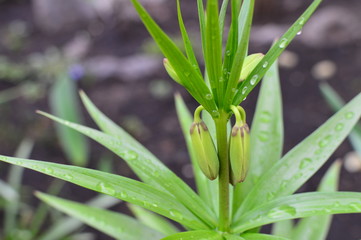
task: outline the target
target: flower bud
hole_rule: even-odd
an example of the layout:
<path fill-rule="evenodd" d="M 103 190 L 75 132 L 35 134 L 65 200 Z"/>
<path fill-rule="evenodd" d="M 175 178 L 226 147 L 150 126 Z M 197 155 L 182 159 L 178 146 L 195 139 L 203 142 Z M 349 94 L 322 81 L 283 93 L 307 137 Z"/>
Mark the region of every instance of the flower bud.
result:
<path fill-rule="evenodd" d="M 193 147 L 198 164 L 200 168 L 207 178 L 213 180 L 217 178 L 219 173 L 219 162 L 218 157 L 213 141 L 206 125 L 203 121 L 198 122 L 194 122 L 191 127 L 190 131 Z"/>
<path fill-rule="evenodd" d="M 246 57 L 243 64 L 242 70 L 240 76 L 240 81 L 244 81 L 259 63 L 263 58 L 265 54 L 259 53 L 256 54 L 253 54 Z"/>
<path fill-rule="evenodd" d="M 250 154 L 250 141 L 249 128 L 246 123 L 238 124 L 236 123 L 232 129 L 230 143 L 230 150 L 229 154 L 230 154 L 231 180 L 230 182 L 234 185 L 245 180 L 249 166 Z"/>
<path fill-rule="evenodd" d="M 182 85 L 181 81 L 174 69 L 167 58 L 164 58 L 163 61 L 164 66 L 167 72 L 172 79 L 178 83 Z"/>

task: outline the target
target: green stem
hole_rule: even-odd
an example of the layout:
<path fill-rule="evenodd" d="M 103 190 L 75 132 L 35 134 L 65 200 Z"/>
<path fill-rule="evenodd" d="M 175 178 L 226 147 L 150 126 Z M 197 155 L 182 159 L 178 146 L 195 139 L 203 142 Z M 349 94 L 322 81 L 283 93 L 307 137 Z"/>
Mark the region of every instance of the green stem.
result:
<path fill-rule="evenodd" d="M 228 152 L 227 133 L 227 129 L 228 115 L 222 111 L 220 118 L 215 120 L 217 136 L 217 146 L 220 164 L 219 183 L 219 230 L 223 232 L 228 232 L 230 224 L 230 215 L 229 211 L 230 207 L 229 198 L 229 169 Z"/>

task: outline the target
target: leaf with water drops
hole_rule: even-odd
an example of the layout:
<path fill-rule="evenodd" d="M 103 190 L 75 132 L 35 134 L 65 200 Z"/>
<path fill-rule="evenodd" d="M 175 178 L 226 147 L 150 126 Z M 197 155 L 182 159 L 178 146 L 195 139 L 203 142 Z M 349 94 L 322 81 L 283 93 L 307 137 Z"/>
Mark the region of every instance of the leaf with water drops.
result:
<path fill-rule="evenodd" d="M 324 215 L 348 213 L 361 213 L 361 193 L 347 192 L 324 193 L 316 192 L 311 193 L 302 193 L 276 199 L 268 202 L 253 209 L 253 210 L 246 212 L 234 221 L 232 228 L 233 232 L 240 233 L 250 229 L 279 221 L 290 219 L 294 219 L 320 215 Z"/>
<path fill-rule="evenodd" d="M 263 173 L 274 165 L 281 157 L 283 145 L 283 122 L 282 99 L 278 69 L 278 65 L 276 61 L 267 73 L 263 81 L 259 95 L 255 115 L 251 127 L 251 144 L 250 142 L 251 150 L 250 170 L 244 184 L 236 186 L 234 197 L 234 211 L 236 211 L 249 192 Z"/>
<path fill-rule="evenodd" d="M 201 75 L 196 70 L 176 45 L 163 31 L 152 18 L 149 14 L 139 2 L 138 0 L 131 0 L 142 21 L 153 38 L 164 55 L 170 62 L 180 79 L 183 85 L 194 98 L 210 112 L 217 109 L 214 99 L 207 99 L 206 96 L 211 93 L 209 89 L 205 83 Z"/>
<path fill-rule="evenodd" d="M 321 216 L 315 216 L 307 218 L 301 219 L 293 231 L 292 240 L 308 240 L 310 239 L 315 240 L 322 240 L 326 239 L 328 234 L 332 219 L 332 215 L 323 215 Z M 341 161 L 336 161 L 328 170 L 321 182 L 318 191 L 321 192 L 333 192 L 337 191 L 340 173 L 341 165 Z"/>
<path fill-rule="evenodd" d="M 244 211 L 252 209 L 275 198 L 292 194 L 307 181 L 310 177 L 314 175 L 317 171 L 327 160 L 347 136 L 360 118 L 361 112 L 361 93 L 351 101 L 325 123 L 305 139 L 286 154 L 281 160 L 276 162 L 270 169 L 266 171 L 258 182 L 253 188 L 237 211 L 236 218 L 240 217 Z"/>
<path fill-rule="evenodd" d="M 207 222 L 212 223 L 209 225 L 215 224 L 215 215 L 212 211 L 192 189 L 183 181 L 171 171 L 159 160 L 142 145 L 107 117 L 100 111 L 96 107 L 85 94 L 86 93 L 81 92 L 82 99 L 88 111 L 93 119 L 105 134 L 90 128 L 75 124 L 68 124 L 68 126 L 73 128 L 100 143 L 124 159 L 141 180 L 155 187 L 163 189 L 173 195 L 193 212 Z M 46 115 L 63 124 L 65 123 L 60 119 Z"/>
<path fill-rule="evenodd" d="M 238 91 L 233 100 L 233 105 L 239 105 L 248 95 L 253 89 L 257 85 L 273 63 L 274 63 L 281 54 L 297 35 L 302 29 L 304 25 L 309 19 L 322 1 L 323 0 L 314 0 L 312 4 L 308 8 L 289 29 L 271 48 L 262 60 L 256 67 L 244 82 L 238 85 L 239 90 L 247 87 L 246 91 L 242 92 L 243 91 Z M 251 85 L 251 81 L 255 75 L 257 75 L 257 79 L 255 83 Z"/>
<path fill-rule="evenodd" d="M 132 218 L 123 214 L 112 212 L 110 211 L 92 207 L 86 205 L 63 199 L 46 194 L 37 192 L 37 197 L 51 206 L 75 218 L 79 219 L 94 228 L 114 238 L 118 239 L 137 240 L 142 239 L 157 240 L 164 236 L 163 234 L 152 229 L 146 226 Z"/>
<path fill-rule="evenodd" d="M 175 198 L 167 193 L 161 191 L 151 186 L 144 183 L 117 175 L 90 169 L 67 165 L 17 158 L 8 157 L 0 155 L 0 160 L 9 163 L 40 172 L 75 184 L 98 192 L 112 196 L 117 198 L 143 207 L 180 223 L 191 228 L 203 229 L 207 229 L 206 225 L 196 217 Z"/>
<path fill-rule="evenodd" d="M 238 235 L 228 234 L 224 234 L 224 236 L 223 236 L 225 240 L 245 240 L 244 238 Z"/>
<path fill-rule="evenodd" d="M 163 240 L 223 240 L 223 238 L 218 232 L 214 231 L 207 231 L 202 230 L 198 231 L 192 231 L 179 233 L 160 239 Z"/>
<path fill-rule="evenodd" d="M 179 232 L 179 230 L 171 223 L 162 217 L 141 207 L 132 204 L 128 204 L 128 207 L 132 212 L 138 221 L 151 228 L 159 232 L 164 234 L 166 236 L 174 234 Z"/>
<path fill-rule="evenodd" d="M 266 234 L 250 233 L 240 235 L 246 240 L 291 240 L 291 239 L 283 237 L 270 235 Z"/>

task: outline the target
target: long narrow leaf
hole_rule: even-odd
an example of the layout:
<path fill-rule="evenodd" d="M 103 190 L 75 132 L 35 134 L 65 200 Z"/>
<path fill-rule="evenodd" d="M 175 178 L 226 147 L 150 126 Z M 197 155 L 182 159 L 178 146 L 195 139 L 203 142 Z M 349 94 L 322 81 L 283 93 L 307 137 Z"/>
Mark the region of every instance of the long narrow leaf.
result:
<path fill-rule="evenodd" d="M 97 124 L 107 135 L 98 131 L 75 124 L 67 125 L 73 128 L 100 143 L 124 159 L 141 180 L 155 187 L 162 188 L 173 195 L 193 212 L 209 223 L 209 225 L 215 225 L 215 215 L 211 210 L 193 190 L 170 170 L 152 154 L 138 142 L 98 110 L 95 106 L 85 94 L 81 93 L 82 99 L 89 113 Z M 64 124 L 64 121 L 54 118 L 53 119 Z M 145 172 L 144 169 L 150 169 Z"/>
<path fill-rule="evenodd" d="M 201 222 L 187 209 L 172 196 L 157 189 L 141 182 L 116 175 L 102 172 L 95 170 L 73 166 L 52 163 L 25 159 L 8 157 L 0 155 L 0 160 L 9 163 L 40 172 L 75 184 L 98 192 L 106 194 L 131 203 L 138 205 L 192 228 L 206 229 L 206 226 Z"/>
<path fill-rule="evenodd" d="M 348 213 L 361 213 L 361 193 L 347 192 L 325 193 L 313 192 L 315 193 L 302 193 L 276 199 L 260 206 L 244 214 L 233 223 L 232 228 L 234 233 L 242 232 L 256 227 L 283 220 L 301 218 L 319 215 L 324 215 Z"/>
<path fill-rule="evenodd" d="M 188 239 L 207 240 L 222 240 L 223 238 L 218 232 L 214 231 L 206 231 L 200 230 L 202 231 L 193 231 L 178 233 L 164 238 L 161 240 L 183 240 Z"/>
<path fill-rule="evenodd" d="M 264 234 L 260 234 L 253 233 L 249 234 L 242 234 L 241 236 L 246 240 L 290 240 L 290 239 L 282 237 L 270 235 Z"/>
<path fill-rule="evenodd" d="M 267 73 L 263 81 L 259 95 L 255 114 L 251 128 L 251 153 L 250 170 L 245 182 L 236 186 L 234 197 L 234 210 L 237 210 L 244 199 L 260 177 L 277 162 L 281 158 L 284 134 L 283 124 L 282 98 L 277 61 Z"/>
<path fill-rule="evenodd" d="M 235 91 L 239 80 L 244 60 L 247 54 L 248 50 L 248 45 L 253 18 L 254 6 L 254 0 L 245 0 L 242 6 L 241 15 L 244 13 L 245 19 L 239 24 L 244 27 L 242 27 L 239 38 L 239 42 L 235 56 L 233 61 L 231 70 L 230 75 L 228 81 L 225 81 L 227 87 L 226 88 L 225 96 L 228 96 L 225 99 L 224 106 L 228 108 L 233 98 L 229 96 L 234 96 L 237 92 Z"/>
<path fill-rule="evenodd" d="M 81 122 L 80 110 L 76 87 L 74 81 L 65 75 L 60 75 L 62 76 L 58 76 L 57 81 L 53 85 L 50 92 L 50 105 L 52 113 L 65 119 L 69 121 Z M 89 150 L 87 141 L 85 137 L 79 133 L 75 131 L 64 126 L 58 125 L 56 128 L 59 139 L 63 149 L 68 159 L 72 164 L 80 166 L 86 166 L 88 159 L 88 154 Z"/>
<path fill-rule="evenodd" d="M 186 58 L 176 45 L 161 29 L 151 17 L 141 4 L 136 0 L 131 0 L 142 21 L 165 56 L 170 62 L 177 74 L 181 80 L 183 85 L 197 101 L 207 109 L 211 113 L 213 111 L 217 111 L 217 106 L 216 108 L 215 102 L 209 89 L 204 82 L 200 74 L 195 70 L 190 62 Z"/>
<path fill-rule="evenodd" d="M 229 0 L 224 0 L 222 3 L 221 9 L 219 15 L 219 21 L 220 35 L 221 33 L 220 39 L 223 40 L 224 27 L 225 23 L 226 14 L 229 2 Z"/>
<path fill-rule="evenodd" d="M 309 7 L 279 40 L 272 47 L 261 61 L 243 83 L 238 86 L 238 91 L 233 100 L 233 105 L 239 105 L 248 95 L 258 83 L 262 78 L 271 66 L 277 59 L 286 48 L 302 29 L 304 25 L 309 19 L 322 1 L 323 0 L 315 0 Z"/>
<path fill-rule="evenodd" d="M 177 228 L 168 221 L 162 217 L 156 214 L 135 205 L 129 204 L 128 206 L 138 221 L 151 228 L 159 232 L 164 234 L 166 236 L 178 233 L 179 231 Z"/>
<path fill-rule="evenodd" d="M 205 50 L 206 42 L 205 44 L 206 38 L 206 26 L 205 13 L 204 9 L 203 0 L 197 0 L 197 5 L 199 21 L 200 31 L 201 38 L 202 44 L 202 50 L 204 58 L 205 58 Z"/>
<path fill-rule="evenodd" d="M 292 234 L 294 229 L 294 225 L 293 220 L 286 220 L 278 222 L 277 222 L 273 224 L 272 229 L 272 235 L 274 235 L 282 237 L 292 238 Z M 318 215 L 317 217 L 319 217 Z M 322 217 L 324 217 L 323 215 Z"/>
<path fill-rule="evenodd" d="M 309 136 L 286 154 L 282 159 L 274 164 L 274 166 L 264 173 L 262 177 L 249 194 L 235 215 L 238 217 L 246 210 L 251 209 L 275 198 L 292 194 L 313 175 L 327 160 L 348 135 L 356 123 L 360 119 L 361 111 L 361 93 L 351 101 L 325 123 Z"/>
<path fill-rule="evenodd" d="M 237 235 L 228 234 L 224 234 L 224 236 L 225 240 L 246 240 L 242 237 Z"/>
<path fill-rule="evenodd" d="M 303 219 L 298 222 L 297 226 L 294 230 L 292 237 L 293 240 L 310 240 L 308 239 L 317 240 L 322 240 L 326 239 L 330 226 L 332 219 L 332 215 L 326 215 L 322 216 L 315 216 Z M 320 185 L 318 191 L 323 192 L 333 192 L 337 191 L 337 187 L 338 185 L 341 166 L 341 163 L 338 161 L 333 164 L 327 172 L 323 178 Z"/>
<path fill-rule="evenodd" d="M 67 214 L 80 220 L 106 234 L 117 239 L 137 240 L 142 239 L 157 240 L 164 236 L 164 235 L 144 225 L 132 218 L 128 216 L 122 214 L 116 213 L 110 211 L 92 207 L 56 197 L 46 194 L 38 192 L 36 194 L 38 198 L 55 208 Z"/>

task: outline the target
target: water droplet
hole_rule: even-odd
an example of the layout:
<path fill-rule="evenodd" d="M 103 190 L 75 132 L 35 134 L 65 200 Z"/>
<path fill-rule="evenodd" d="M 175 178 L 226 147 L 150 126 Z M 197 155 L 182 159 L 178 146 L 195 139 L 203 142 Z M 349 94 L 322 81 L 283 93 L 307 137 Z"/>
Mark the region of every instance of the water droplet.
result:
<path fill-rule="evenodd" d="M 269 64 L 267 61 L 263 64 L 263 66 L 261 67 L 266 68 L 267 68 Z"/>
<path fill-rule="evenodd" d="M 354 114 L 353 112 L 348 112 L 349 113 L 346 113 L 345 117 L 347 118 L 345 119 L 349 119 L 353 118 Z"/>
<path fill-rule="evenodd" d="M 247 92 L 248 88 L 246 85 L 242 90 L 242 94 L 245 94 Z"/>
<path fill-rule="evenodd" d="M 242 100 L 244 101 L 248 98 L 246 97 Z"/>
<path fill-rule="evenodd" d="M 343 130 L 344 126 L 344 124 L 342 123 L 338 123 L 335 128 L 336 131 L 340 131 Z"/>
<path fill-rule="evenodd" d="M 124 158 L 125 159 L 130 161 L 135 160 L 138 158 L 138 154 L 136 152 L 132 151 L 126 151 L 123 156 Z"/>
<path fill-rule="evenodd" d="M 300 30 L 297 34 L 299 37 L 302 33 L 302 30 Z"/>
<path fill-rule="evenodd" d="M 280 185 L 280 189 L 282 190 L 286 188 L 288 183 L 288 180 L 283 180 Z"/>
<path fill-rule="evenodd" d="M 305 24 L 305 20 L 304 17 L 301 17 L 299 20 L 299 25 L 304 25 Z"/>
<path fill-rule="evenodd" d="M 45 173 L 48 174 L 53 174 L 54 172 L 54 170 L 52 168 L 48 167 L 46 168 L 45 169 Z"/>
<path fill-rule="evenodd" d="M 182 213 L 181 213 L 178 211 L 173 209 L 172 208 L 169 212 L 171 216 L 175 218 L 180 220 L 184 218 L 183 217 Z"/>
<path fill-rule="evenodd" d="M 212 100 L 213 99 L 213 95 L 211 94 L 206 94 L 205 97 L 207 100 Z"/>
<path fill-rule="evenodd" d="M 289 39 L 283 38 L 280 42 L 279 47 L 281 48 L 285 48 L 287 46 L 288 40 Z"/>
<path fill-rule="evenodd" d="M 158 204 L 154 203 L 153 202 L 152 207 L 157 208 L 158 206 Z"/>
<path fill-rule="evenodd" d="M 355 203 L 350 203 L 349 206 L 352 210 L 359 212 L 361 212 L 361 202 L 353 202 Z"/>
<path fill-rule="evenodd" d="M 323 140 L 322 139 L 319 143 L 319 147 L 324 148 L 322 147 L 328 146 L 326 145 L 330 142 L 331 138 L 331 135 L 326 136 Z"/>
<path fill-rule="evenodd" d="M 127 198 L 128 198 L 128 194 L 126 192 L 122 191 L 120 193 L 120 198 L 124 199 Z"/>
<path fill-rule="evenodd" d="M 255 85 L 259 77 L 258 75 L 255 75 L 251 78 L 250 83 L 251 85 Z"/>
<path fill-rule="evenodd" d="M 230 56 L 231 55 L 231 51 L 229 50 L 226 51 L 226 56 Z"/>
<path fill-rule="evenodd" d="M 271 117 L 272 117 L 271 113 L 267 111 L 263 111 L 260 116 L 260 121 L 264 123 L 267 123 L 271 122 Z"/>
<path fill-rule="evenodd" d="M 69 181 L 73 180 L 74 177 L 73 176 L 69 174 L 65 174 L 64 177 L 65 179 Z"/>
<path fill-rule="evenodd" d="M 283 205 L 283 206 L 278 207 L 271 210 L 269 212 L 267 215 L 269 218 L 277 218 L 282 217 L 286 215 L 286 216 L 288 215 L 295 216 L 297 212 L 295 208 L 291 206 L 287 205 Z"/>
<path fill-rule="evenodd" d="M 305 158 L 301 160 L 299 167 L 299 169 L 302 169 L 300 170 L 304 169 L 312 163 L 312 159 L 308 158 Z"/>
<path fill-rule="evenodd" d="M 215 118 L 219 118 L 220 117 L 220 113 L 216 110 L 213 110 L 212 113 L 212 117 Z"/>
<path fill-rule="evenodd" d="M 333 208 L 337 208 L 341 206 L 340 202 L 336 201 L 332 206 Z"/>
<path fill-rule="evenodd" d="M 185 76 L 188 77 L 192 74 L 189 72 L 184 72 Z"/>
<path fill-rule="evenodd" d="M 198 69 L 198 68 L 197 64 L 193 64 L 192 66 L 194 69 Z"/>
<path fill-rule="evenodd" d="M 96 186 L 96 187 L 98 191 L 106 194 L 113 195 L 116 193 L 116 192 L 113 186 L 107 183 L 101 182 Z"/>
<path fill-rule="evenodd" d="M 270 136 L 268 132 L 264 131 L 259 131 L 261 132 L 257 135 L 260 141 L 265 142 L 269 140 Z"/>

